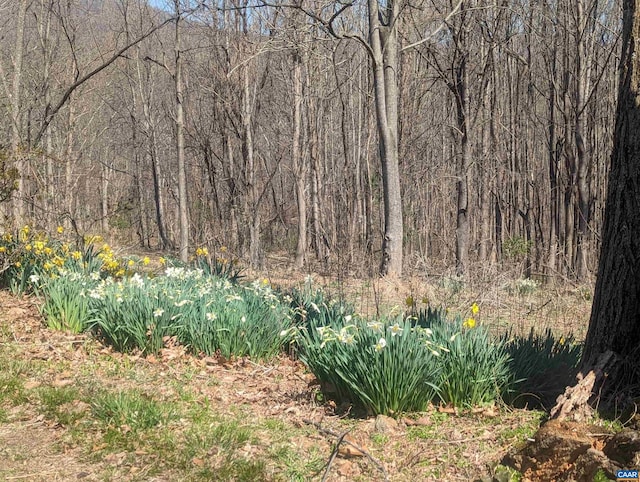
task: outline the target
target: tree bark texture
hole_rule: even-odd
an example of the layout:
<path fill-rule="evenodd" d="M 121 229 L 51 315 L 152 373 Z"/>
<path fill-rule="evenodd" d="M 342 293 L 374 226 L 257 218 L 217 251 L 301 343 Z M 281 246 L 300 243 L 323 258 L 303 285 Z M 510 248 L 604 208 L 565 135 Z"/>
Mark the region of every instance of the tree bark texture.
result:
<path fill-rule="evenodd" d="M 615 135 L 604 220 L 603 237 L 592 311 L 583 357 L 583 369 L 589 369 L 601 355 L 609 350 L 637 366 L 640 352 L 640 103 L 640 61 L 636 49 L 640 34 L 640 11 L 637 10 L 635 0 L 625 0 L 623 12 L 623 49 L 620 65 L 620 78 Z M 619 371 L 620 376 L 631 375 L 630 370 Z M 608 380 L 614 386 L 623 380 Z M 634 374 L 637 382 L 638 371 Z"/>

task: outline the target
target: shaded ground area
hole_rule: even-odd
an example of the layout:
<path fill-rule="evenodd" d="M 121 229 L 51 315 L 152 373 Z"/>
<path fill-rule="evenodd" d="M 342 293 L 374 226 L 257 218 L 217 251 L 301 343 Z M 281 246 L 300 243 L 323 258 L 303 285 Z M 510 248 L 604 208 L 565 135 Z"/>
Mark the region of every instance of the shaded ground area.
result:
<path fill-rule="evenodd" d="M 52 332 L 43 327 L 35 302 L 0 292 L 0 480 L 143 480 L 148 481 L 199 480 L 320 480 L 327 471 L 327 480 L 414 480 L 435 481 L 492 479 L 495 467 L 507 452 L 518 452 L 535 433 L 543 413 L 497 407 L 460 413 L 436 409 L 395 419 L 354 418 L 348 409 L 323 400 L 313 377 L 298 363 L 283 357 L 268 366 L 246 360 L 228 361 L 187 356 L 182 347 L 173 347 L 169 339 L 160 357 L 143 357 L 114 353 L 89 337 Z M 541 471 L 530 480 L 545 480 Z"/>

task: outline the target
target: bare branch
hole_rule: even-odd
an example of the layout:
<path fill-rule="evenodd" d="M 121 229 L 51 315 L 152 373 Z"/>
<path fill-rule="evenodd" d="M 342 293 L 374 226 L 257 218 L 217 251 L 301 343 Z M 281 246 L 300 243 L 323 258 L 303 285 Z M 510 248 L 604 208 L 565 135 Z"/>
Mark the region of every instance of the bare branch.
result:
<path fill-rule="evenodd" d="M 45 111 L 45 118 L 41 127 L 34 139 L 34 144 L 38 144 L 54 117 L 67 102 L 75 90 L 113 63 L 132 47 L 138 44 L 168 24 L 175 21 L 178 17 L 171 17 L 151 29 L 136 39 L 132 41 L 117 51 L 114 55 L 90 72 L 76 80 L 73 84 L 68 87 L 57 104 L 52 108 L 48 104 Z"/>
<path fill-rule="evenodd" d="M 436 35 L 446 26 L 448 22 L 453 16 L 457 14 L 464 0 L 459 0 L 453 10 L 444 18 L 439 27 L 426 37 L 412 44 L 406 46 L 401 49 L 401 52 L 417 47 L 429 41 Z"/>
<path fill-rule="evenodd" d="M 320 24 L 328 34 L 336 39 L 350 39 L 359 42 L 365 49 L 370 57 L 373 59 L 373 51 L 369 43 L 361 36 L 356 34 L 338 33 L 335 29 L 333 24 L 338 17 L 348 8 L 354 5 L 350 1 L 342 4 L 341 8 L 332 15 L 328 20 L 324 19 L 315 13 L 304 8 L 300 5 L 283 3 L 272 4 L 263 0 L 261 5 L 279 8 L 291 8 L 299 10 L 305 14 L 308 17 Z"/>

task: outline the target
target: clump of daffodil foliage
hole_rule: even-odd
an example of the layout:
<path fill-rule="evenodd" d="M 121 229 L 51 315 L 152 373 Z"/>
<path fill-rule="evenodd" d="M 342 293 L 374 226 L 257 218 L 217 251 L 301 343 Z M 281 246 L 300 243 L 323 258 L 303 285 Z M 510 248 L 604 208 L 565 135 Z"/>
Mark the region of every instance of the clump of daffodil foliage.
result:
<path fill-rule="evenodd" d="M 320 313 L 308 317 L 313 320 L 300 330 L 301 358 L 321 382 L 327 395 L 342 401 L 348 401 L 374 414 L 396 414 L 400 412 L 424 410 L 431 402 L 464 407 L 494 403 L 511 388 L 510 358 L 503 342 L 493 339 L 485 328 L 475 321 L 480 308 L 474 303 L 467 318 L 447 319 L 445 311 L 428 308 L 415 312 L 410 316 L 399 315 L 391 319 L 364 320 L 355 315 Z M 325 305 L 314 303 L 310 310 L 322 311 Z"/>
<path fill-rule="evenodd" d="M 395 414 L 400 412 L 425 410 L 436 394 L 440 368 L 436 360 L 441 354 L 441 348 L 433 343 L 428 329 L 417 327 L 400 316 L 393 319 L 365 320 L 354 315 L 338 316 L 327 324 L 319 324 L 313 321 L 299 331 L 300 356 L 303 361 L 321 382 L 327 394 L 341 401 L 348 401 L 372 414 Z"/>
<path fill-rule="evenodd" d="M 79 297 L 88 302 L 87 323 L 99 338 L 119 351 L 127 352 L 138 351 L 144 354 L 157 353 L 169 339 L 186 347 L 193 353 L 209 355 L 218 354 L 226 358 L 249 356 L 257 359 L 270 358 L 280 353 L 284 344 L 288 342 L 288 331 L 290 324 L 289 307 L 280 302 L 268 283 L 258 281 L 247 285 L 234 284 L 227 279 L 205 274 L 201 269 L 168 266 L 162 275 L 153 277 L 137 273 L 121 279 L 106 277 L 93 284 L 88 284 Z"/>
<path fill-rule="evenodd" d="M 494 338 L 487 329 L 476 321 L 479 309 L 475 302 L 471 308 L 471 315 L 465 318 L 458 316 L 449 321 L 443 311 L 432 312 L 422 311 L 417 314 L 416 324 L 432 331 L 433 342 L 444 348 L 446 355 L 439 358 L 440 376 L 438 383 L 438 399 L 442 403 L 459 407 L 468 407 L 495 403 L 510 389 L 512 380 L 510 373 L 510 357 L 503 342 Z"/>
<path fill-rule="evenodd" d="M 108 345 L 125 352 L 156 353 L 168 342 L 182 344 L 195 354 L 220 355 L 226 358 L 249 356 L 257 359 L 270 358 L 280 353 L 283 346 L 289 343 L 291 319 L 289 306 L 276 295 L 267 279 L 248 284 L 239 284 L 240 272 L 233 261 L 225 256 L 226 249 L 221 247 L 219 257 L 211 258 L 206 248 L 198 248 L 189 266 L 161 259 L 165 271 L 158 275 L 147 273 L 142 268 L 150 263 L 149 257 L 120 257 L 98 237 L 87 238 L 81 247 L 73 247 L 60 239 L 49 237 L 26 226 L 16 233 L 4 234 L 0 239 L 0 258 L 3 285 L 19 293 L 34 293 L 42 298 L 41 310 L 49 328 L 76 332 L 90 330 Z M 64 231 L 61 227 L 56 231 L 61 239 Z"/>

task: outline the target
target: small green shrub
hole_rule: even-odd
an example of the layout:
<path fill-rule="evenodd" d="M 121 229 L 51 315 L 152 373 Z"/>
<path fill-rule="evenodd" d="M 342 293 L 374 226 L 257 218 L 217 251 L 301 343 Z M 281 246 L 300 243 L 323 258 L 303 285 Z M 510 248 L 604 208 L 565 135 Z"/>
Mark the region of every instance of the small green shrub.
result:
<path fill-rule="evenodd" d="M 530 251 L 533 245 L 532 241 L 527 241 L 524 237 L 518 236 L 512 236 L 505 240 L 502 245 L 503 252 L 508 259 L 516 260 L 520 260 L 524 258 Z"/>
<path fill-rule="evenodd" d="M 27 395 L 24 385 L 25 375 L 27 371 L 27 367 L 24 363 L 2 356 L 0 359 L 0 408 L 5 402 L 14 405 L 19 405 L 27 400 Z"/>

